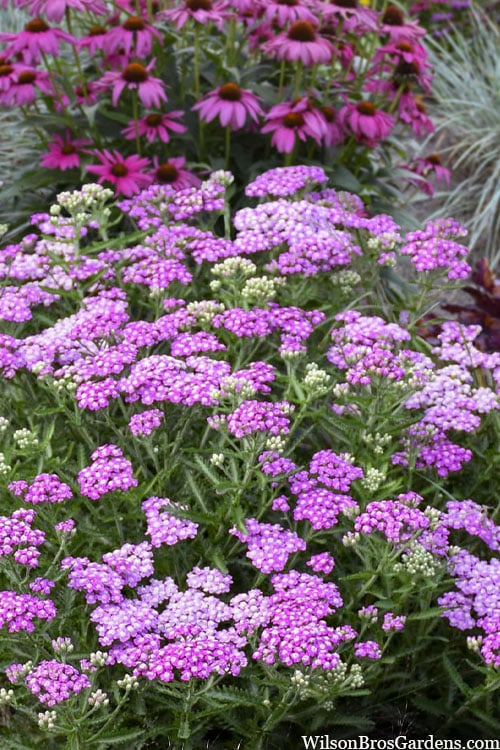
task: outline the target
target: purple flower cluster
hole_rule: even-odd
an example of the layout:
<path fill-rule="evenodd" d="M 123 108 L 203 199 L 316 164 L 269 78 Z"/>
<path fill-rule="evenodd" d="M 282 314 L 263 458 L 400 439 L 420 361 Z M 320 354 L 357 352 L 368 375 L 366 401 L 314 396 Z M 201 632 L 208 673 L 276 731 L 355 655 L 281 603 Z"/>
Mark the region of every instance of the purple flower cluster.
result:
<path fill-rule="evenodd" d="M 375 501 L 368 504 L 365 509 L 355 520 L 354 529 L 361 534 L 370 534 L 377 531 L 383 534 L 388 541 L 398 544 L 412 538 L 416 533 L 429 527 L 430 521 L 428 517 L 412 503 L 408 503 L 402 495 L 398 500 Z"/>
<path fill-rule="evenodd" d="M 11 516 L 0 516 L 0 558 L 12 555 L 15 561 L 31 568 L 38 567 L 39 548 L 45 541 L 45 531 L 31 528 L 36 516 L 36 511 L 20 509 L 13 512 Z"/>
<path fill-rule="evenodd" d="M 359 642 L 354 645 L 354 653 L 357 658 L 368 658 L 373 660 L 377 660 L 381 658 L 382 654 L 380 646 L 374 641 L 366 641 L 362 642 Z"/>
<path fill-rule="evenodd" d="M 250 197 L 288 197 L 293 195 L 302 190 L 327 182 L 328 178 L 323 169 L 316 166 L 311 166 L 297 165 L 299 166 L 285 167 L 272 169 L 259 176 L 245 188 L 245 194 Z"/>
<path fill-rule="evenodd" d="M 286 566 L 289 556 L 295 552 L 306 549 L 306 543 L 294 532 L 284 529 L 281 525 L 262 523 L 255 519 L 245 518 L 246 534 L 234 527 L 228 532 L 237 537 L 239 541 L 247 545 L 247 557 L 251 560 L 254 567 L 264 573 L 270 573 L 276 571 L 282 571 Z"/>
<path fill-rule="evenodd" d="M 78 671 L 75 667 L 55 660 L 43 660 L 25 677 L 26 684 L 31 693 L 36 696 L 41 703 L 49 706 L 53 706 L 90 687 L 90 682 L 87 676 Z"/>
<path fill-rule="evenodd" d="M 262 402 L 254 400 L 248 400 L 239 405 L 226 419 L 227 428 L 229 432 L 237 438 L 242 438 L 260 432 L 268 432 L 274 436 L 283 435 L 289 433 L 290 420 L 288 416 L 293 409 L 292 405 L 286 401 L 280 402 Z"/>
<path fill-rule="evenodd" d="M 447 268 L 447 275 L 450 280 L 464 279 L 468 277 L 472 269 L 463 259 L 468 253 L 468 249 L 454 240 L 458 237 L 463 237 L 467 234 L 467 230 L 457 222 L 451 219 L 440 219 L 429 222 L 423 230 L 407 233 L 406 242 L 400 250 L 401 254 L 410 256 L 412 262 L 419 272 L 434 270 L 440 268 Z"/>
<path fill-rule="evenodd" d="M 449 570 L 455 581 L 457 591 L 448 592 L 438 599 L 438 604 L 447 608 L 443 614 L 453 627 L 463 630 L 479 627 L 485 633 L 482 641 L 481 652 L 486 663 L 500 667 L 500 594 L 498 586 L 500 571 L 500 560 L 496 557 L 488 561 L 480 559 L 463 549 L 451 557 L 448 564 Z"/>
<path fill-rule="evenodd" d="M 95 450 L 91 455 L 92 462 L 90 466 L 86 467 L 79 472 L 78 479 L 81 494 L 93 500 L 98 500 L 107 493 L 119 490 L 125 492 L 132 488 L 137 486 L 138 482 L 133 476 L 133 468 L 129 460 L 125 458 L 120 448 L 116 445 L 106 444 Z"/>
<path fill-rule="evenodd" d="M 134 436 L 149 435 L 162 424 L 164 417 L 164 413 L 158 409 L 150 409 L 134 415 L 130 418 L 128 426 L 131 432 Z"/>
<path fill-rule="evenodd" d="M 31 483 L 21 480 L 12 482 L 8 485 L 8 489 L 16 496 L 21 496 L 25 503 L 34 504 L 49 502 L 50 503 L 61 503 L 73 497 L 72 491 L 69 485 L 61 481 L 57 475 L 53 474 L 42 473 L 36 476 Z"/>
<path fill-rule="evenodd" d="M 318 577 L 292 570 L 288 573 L 273 576 L 271 580 L 276 593 L 270 596 L 267 605 L 267 613 L 268 621 L 261 634 L 260 641 L 252 657 L 273 665 L 277 659 L 287 666 L 298 664 L 326 670 L 334 669 L 340 662 L 338 647 L 342 642 L 356 637 L 356 631 L 349 626 L 335 628 L 326 624 L 325 618 L 334 613 L 336 609 L 342 605 L 342 600 L 335 584 L 325 582 Z"/>
<path fill-rule="evenodd" d="M 198 524 L 180 516 L 175 515 L 176 510 L 185 511 L 185 509 L 167 498 L 151 497 L 142 503 L 142 509 L 146 517 L 147 523 L 147 527 L 146 534 L 150 537 L 152 546 L 156 548 L 164 544 L 171 546 L 176 544 L 179 541 L 196 537 L 198 529 Z M 175 512 L 169 512 L 170 509 Z"/>
<path fill-rule="evenodd" d="M 387 323 L 378 316 L 367 317 L 355 310 L 337 314 L 336 320 L 344 324 L 332 331 L 333 346 L 327 352 L 327 359 L 339 369 L 346 371 L 346 381 L 352 385 L 369 385 L 375 377 L 399 381 L 405 377 L 407 366 L 404 357 L 405 352 L 397 352 L 398 343 L 411 339 L 409 332 L 394 323 Z"/>
<path fill-rule="evenodd" d="M 57 611 L 51 599 L 43 600 L 28 594 L 18 594 L 13 591 L 5 590 L 0 592 L 0 629 L 7 625 L 9 633 L 15 633 L 20 631 L 31 632 L 35 631 L 35 626 L 33 622 L 34 618 L 50 621 L 55 618 Z"/>

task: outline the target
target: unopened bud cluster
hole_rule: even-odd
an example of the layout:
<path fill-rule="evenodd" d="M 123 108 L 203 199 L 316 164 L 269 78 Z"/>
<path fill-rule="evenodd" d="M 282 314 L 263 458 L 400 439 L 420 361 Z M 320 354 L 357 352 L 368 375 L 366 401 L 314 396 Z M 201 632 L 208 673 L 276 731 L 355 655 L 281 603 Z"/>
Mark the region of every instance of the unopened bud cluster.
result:
<path fill-rule="evenodd" d="M 339 287 L 342 293 L 348 295 L 361 283 L 361 276 L 356 271 L 344 269 L 333 275 L 331 279 L 333 284 Z"/>
<path fill-rule="evenodd" d="M 380 455 L 384 452 L 384 448 L 390 443 L 392 439 L 389 434 L 381 434 L 377 431 L 375 434 L 369 433 L 363 433 L 362 438 L 364 443 L 369 446 L 372 450 L 375 455 Z"/>
<path fill-rule="evenodd" d="M 396 570 L 404 569 L 413 576 L 422 576 L 426 578 L 433 578 L 439 570 L 439 565 L 434 556 L 421 545 L 416 542 L 410 542 L 408 551 L 403 554 L 401 558 L 402 562 L 395 565 Z"/>
<path fill-rule="evenodd" d="M 375 468 L 368 468 L 365 472 L 365 476 L 360 482 L 363 487 L 370 492 L 374 492 L 378 489 L 385 479 L 386 476 L 384 471 L 379 470 Z"/>
<path fill-rule="evenodd" d="M 56 711 L 52 710 L 38 713 L 38 724 L 39 728 L 49 731 L 55 729 L 55 724 L 57 717 Z"/>
<path fill-rule="evenodd" d="M 98 689 L 90 694 L 88 701 L 89 706 L 105 706 L 109 705 L 109 699 L 106 693 L 100 689 Z"/>
<path fill-rule="evenodd" d="M 0 476 L 4 476 L 9 474 L 11 470 L 11 466 L 6 462 L 5 455 L 2 453 L 0 453 Z"/>
<path fill-rule="evenodd" d="M 129 692 L 134 689 L 137 689 L 139 684 L 138 680 L 134 675 L 126 674 L 123 679 L 117 680 L 117 686 L 123 689 L 127 692 Z"/>
<path fill-rule="evenodd" d="M 306 374 L 303 381 L 305 387 L 313 394 L 317 394 L 319 395 L 327 391 L 331 378 L 327 372 L 319 368 L 316 363 L 308 363 L 306 366 Z"/>
<path fill-rule="evenodd" d="M 8 690 L 4 688 L 0 688 L 0 707 L 3 706 L 8 705 L 12 700 L 14 696 L 14 691 L 11 689 Z"/>
<path fill-rule="evenodd" d="M 39 442 L 37 437 L 33 432 L 26 428 L 21 429 L 17 430 L 13 433 L 13 439 L 17 444 L 20 449 L 25 449 L 34 448 L 38 446 Z"/>
<path fill-rule="evenodd" d="M 242 295 L 244 299 L 258 303 L 264 303 L 275 298 L 280 280 L 263 276 L 259 277 L 255 276 L 248 279 L 245 284 L 242 290 Z"/>

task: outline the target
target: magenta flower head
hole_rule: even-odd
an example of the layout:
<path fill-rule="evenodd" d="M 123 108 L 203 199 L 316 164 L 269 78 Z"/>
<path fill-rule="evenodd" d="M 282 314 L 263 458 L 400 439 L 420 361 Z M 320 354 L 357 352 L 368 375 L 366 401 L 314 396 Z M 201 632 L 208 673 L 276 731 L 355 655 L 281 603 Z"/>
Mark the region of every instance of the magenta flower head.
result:
<path fill-rule="evenodd" d="M 291 25 L 288 30 L 272 39 L 263 46 L 264 52 L 290 62 L 300 61 L 306 66 L 311 66 L 322 63 L 328 63 L 332 60 L 334 53 L 334 48 L 328 40 L 318 35 L 314 24 L 308 21 L 301 20 Z"/>
<path fill-rule="evenodd" d="M 100 89 L 104 89 L 112 87 L 112 100 L 113 106 L 117 106 L 118 101 L 122 93 L 125 89 L 136 90 L 141 101 L 146 107 L 159 107 L 162 101 L 166 101 L 167 97 L 164 90 L 164 84 L 160 79 L 152 77 L 149 72 L 154 65 L 155 60 L 151 60 L 147 67 L 136 61 L 128 64 L 121 72 L 113 71 L 106 72 L 103 77 L 96 82 L 96 86 Z"/>
<path fill-rule="evenodd" d="M 84 13 L 92 13 L 96 15 L 103 15 L 107 13 L 107 8 L 105 3 L 100 0 L 26 0 L 15 4 L 25 6 L 28 12 L 32 16 L 44 15 L 50 21 L 60 23 L 64 17 L 66 10 L 72 9 Z"/>
<path fill-rule="evenodd" d="M 237 84 L 231 82 L 222 85 L 217 89 L 207 93 L 202 99 L 193 106 L 192 110 L 199 110 L 201 119 L 209 123 L 218 116 L 220 124 L 224 127 L 229 126 L 233 131 L 243 128 L 248 114 L 255 121 L 263 114 L 256 96 L 249 90 L 240 88 Z"/>
<path fill-rule="evenodd" d="M 293 149 L 297 138 L 304 141 L 310 136 L 320 145 L 326 132 L 325 120 L 316 110 L 312 108 L 306 96 L 291 103 L 281 103 L 272 107 L 266 117 L 266 122 L 261 130 L 262 133 L 273 132 L 271 143 L 280 153 L 290 153 Z"/>
<path fill-rule="evenodd" d="M 225 4 L 216 0 L 185 0 L 179 7 L 163 11 L 156 16 L 157 19 L 166 20 L 175 24 L 178 29 L 182 28 L 189 19 L 193 19 L 195 22 L 206 25 L 212 22 L 221 30 L 224 20 L 228 17 L 228 13 L 224 11 Z"/>
<path fill-rule="evenodd" d="M 357 141 L 372 147 L 389 135 L 394 125 L 394 118 L 388 114 L 376 108 L 374 104 L 368 101 L 363 101 L 356 104 L 349 104 L 342 108 L 339 113 L 339 119 L 341 124 L 356 137 Z"/>
<path fill-rule="evenodd" d="M 16 70 L 16 74 L 13 80 L 9 78 L 10 83 L 10 87 L 2 92 L 0 87 L 0 103 L 8 106 L 17 105 L 21 106 L 30 105 L 34 102 L 36 94 L 36 89 L 38 89 L 48 96 L 53 96 L 55 92 L 48 72 L 23 66 L 12 66 Z M 5 68 L 10 68 L 11 66 L 1 66 L 0 69 Z"/>
<path fill-rule="evenodd" d="M 275 22 L 281 27 L 285 27 L 289 23 L 293 23 L 301 20 L 314 23 L 316 19 L 313 13 L 298 0 L 273 0 L 264 4 L 265 18 L 270 21 Z"/>
<path fill-rule="evenodd" d="M 198 187 L 201 182 L 198 177 L 187 170 L 183 169 L 186 161 L 184 157 L 179 157 L 171 158 L 167 161 L 160 163 L 157 156 L 153 156 L 153 161 L 155 169 L 154 174 L 153 181 L 160 184 L 169 185 L 175 189 L 180 190 L 192 187 Z"/>
<path fill-rule="evenodd" d="M 35 18 L 26 24 L 23 31 L 16 34 L 0 33 L 0 42 L 10 42 L 3 52 L 8 57 L 20 55 L 25 63 L 29 65 L 38 63 L 43 55 L 59 55 L 60 42 L 74 43 L 75 39 L 69 34 L 58 28 L 51 28 L 42 18 Z"/>
<path fill-rule="evenodd" d="M 410 169 L 416 173 L 414 174 L 427 178 L 434 173 L 437 182 L 442 182 L 449 186 L 451 177 L 450 170 L 443 166 L 441 158 L 438 153 L 432 153 L 426 157 L 420 158 L 415 161 Z"/>
<path fill-rule="evenodd" d="M 145 136 L 148 142 L 151 143 L 157 139 L 165 143 L 170 143 L 170 131 L 177 133 L 182 133 L 186 132 L 187 128 L 176 120 L 184 115 L 184 110 L 175 110 L 166 114 L 158 113 L 152 113 L 136 121 L 131 121 L 128 127 L 121 131 L 127 140 L 133 140 L 136 136 L 136 131 L 141 136 Z"/>
<path fill-rule="evenodd" d="M 161 34 L 152 26 L 138 16 L 129 16 L 123 24 L 114 27 L 107 32 L 103 42 L 103 51 L 108 55 L 120 51 L 124 52 L 127 56 L 134 55 L 142 59 L 151 54 L 153 42 L 155 37 L 161 43 L 163 38 Z"/>
<path fill-rule="evenodd" d="M 376 12 L 364 6 L 357 0 L 331 0 L 321 4 L 321 10 L 323 17 L 326 22 L 330 22 L 335 19 L 341 19 L 343 24 L 343 31 L 355 31 L 359 33 L 366 31 L 375 31 L 377 24 L 377 16 Z"/>
<path fill-rule="evenodd" d="M 80 154 L 85 146 L 91 145 L 92 141 L 87 139 L 72 139 L 69 131 L 67 128 L 64 138 L 56 134 L 49 146 L 49 151 L 43 155 L 41 162 L 41 166 L 53 169 L 59 169 L 63 171 L 68 169 L 75 168 L 80 166 Z"/>
<path fill-rule="evenodd" d="M 107 150 L 96 151 L 96 155 L 101 161 L 101 165 L 90 165 L 85 168 L 89 172 L 99 175 L 98 183 L 109 182 L 115 186 L 115 195 L 122 195 L 129 197 L 146 187 L 151 183 L 151 177 L 145 170 L 149 165 L 149 160 L 145 158 L 141 158 L 137 155 L 125 157 L 115 150 L 111 152 Z"/>
<path fill-rule="evenodd" d="M 380 24 L 379 33 L 388 35 L 393 42 L 397 42 L 406 40 L 414 42 L 423 37 L 426 32 L 424 28 L 418 25 L 417 21 L 405 21 L 403 12 L 394 5 L 389 4 L 380 19 Z"/>

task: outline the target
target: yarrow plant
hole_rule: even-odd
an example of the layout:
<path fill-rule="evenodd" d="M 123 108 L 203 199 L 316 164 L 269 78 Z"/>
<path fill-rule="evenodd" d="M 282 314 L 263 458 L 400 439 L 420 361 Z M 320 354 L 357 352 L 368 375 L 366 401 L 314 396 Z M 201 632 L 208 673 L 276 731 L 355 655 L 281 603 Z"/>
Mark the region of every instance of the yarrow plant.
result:
<path fill-rule="evenodd" d="M 159 182 L 115 203 L 112 190 L 96 185 L 61 194 L 47 213 L 36 214 L 25 237 L 0 249 L 0 373 L 4 395 L 0 418 L 1 452 L 0 603 L 2 746 L 61 747 L 145 746 L 157 742 L 194 750 L 227 735 L 232 746 L 284 747 L 283 736 L 315 726 L 326 733 L 338 723 L 377 732 L 389 728 L 385 712 L 410 706 L 417 728 L 439 735 L 469 731 L 479 715 L 482 737 L 499 731 L 490 699 L 499 682 L 499 569 L 500 531 L 489 493 L 499 460 L 490 449 L 498 429 L 500 358 L 474 346 L 479 329 L 445 320 L 432 347 L 418 335 L 426 309 L 468 272 L 462 229 L 454 220 L 439 221 L 407 234 L 389 215 L 370 215 L 359 196 L 333 189 L 321 167 L 301 165 L 271 169 L 246 187 L 246 204 L 232 216 L 228 201 L 233 175 L 219 170 L 200 183 L 177 189 Z M 208 20 L 224 25 L 226 6 L 187 3 L 173 21 L 183 27 Z M 387 306 L 387 271 L 402 263 L 410 268 L 404 305 Z M 377 24 L 374 12 L 332 4 L 347 25 Z M 289 5 L 277 4 L 276 16 L 302 23 Z M 125 216 L 122 235 L 112 229 Z M 432 701 L 432 724 L 424 709 Z"/>

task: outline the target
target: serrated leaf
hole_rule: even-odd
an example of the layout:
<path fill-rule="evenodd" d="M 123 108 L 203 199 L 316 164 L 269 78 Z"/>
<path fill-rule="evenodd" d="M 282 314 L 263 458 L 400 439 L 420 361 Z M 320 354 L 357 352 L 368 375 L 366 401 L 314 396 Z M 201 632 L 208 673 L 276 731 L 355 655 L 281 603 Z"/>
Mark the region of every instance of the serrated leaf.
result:
<path fill-rule="evenodd" d="M 122 732 L 104 736 L 93 741 L 99 745 L 103 745 L 107 744 L 114 745 L 120 744 L 139 737 L 145 734 L 144 730 L 133 730 L 129 732 Z"/>
<path fill-rule="evenodd" d="M 435 617 L 440 616 L 443 612 L 445 608 L 443 607 L 432 607 L 421 612 L 409 615 L 407 619 L 410 621 L 415 621 L 431 619 Z"/>
<path fill-rule="evenodd" d="M 435 716 L 442 717 L 446 715 L 446 710 L 440 708 L 439 704 L 424 697 L 418 696 L 412 699 L 413 704 L 425 713 L 428 713 Z"/>
<path fill-rule="evenodd" d="M 207 692 L 204 697 L 208 700 L 212 701 L 213 700 L 218 702 L 235 706 L 246 706 L 250 705 L 261 706 L 261 700 L 259 696 L 255 696 L 248 692 L 237 688 L 226 688 L 215 689 Z"/>
<path fill-rule="evenodd" d="M 461 693 L 467 697 L 470 697 L 473 691 L 465 682 L 457 670 L 448 657 L 444 653 L 443 658 L 443 664 L 446 671 L 452 682 L 458 689 Z"/>

